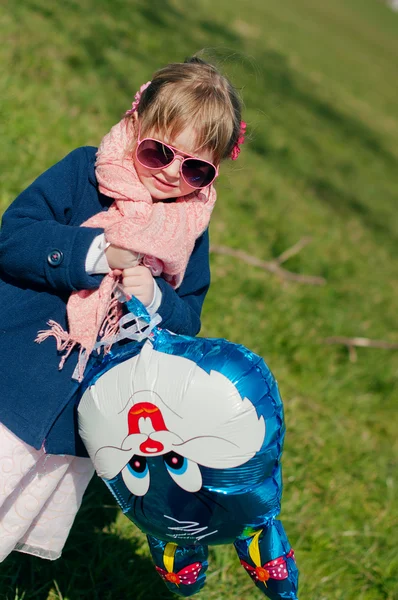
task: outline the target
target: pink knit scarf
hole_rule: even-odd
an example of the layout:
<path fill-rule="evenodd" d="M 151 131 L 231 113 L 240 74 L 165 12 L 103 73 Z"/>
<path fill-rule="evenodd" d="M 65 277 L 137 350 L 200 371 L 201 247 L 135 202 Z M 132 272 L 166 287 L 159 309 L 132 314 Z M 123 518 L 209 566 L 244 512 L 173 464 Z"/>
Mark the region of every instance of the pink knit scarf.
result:
<path fill-rule="evenodd" d="M 213 186 L 178 199 L 174 203 L 153 202 L 149 193 L 139 180 L 131 156 L 131 147 L 135 137 L 132 119 L 124 118 L 104 137 L 97 152 L 96 175 L 100 192 L 115 200 L 107 212 L 98 213 L 83 223 L 84 227 L 103 227 L 107 242 L 137 253 L 143 257 L 142 262 L 151 269 L 153 275 L 162 275 L 175 289 L 181 284 L 195 241 L 207 228 L 216 199 L 216 194 Z M 113 271 L 103 278 L 98 290 L 82 290 L 71 294 L 67 304 L 69 332 L 65 332 L 57 322 L 49 321 L 51 329 L 39 332 L 36 341 L 41 342 L 49 336 L 55 336 L 58 350 L 64 353 L 59 366 L 60 370 L 75 345 L 80 345 L 78 379 L 82 379 L 86 363 L 99 336 L 103 341 L 110 340 L 118 332 L 118 320 L 121 313 L 120 306 L 113 294 L 118 283 L 118 277 Z M 111 341 L 104 347 L 109 351 Z"/>

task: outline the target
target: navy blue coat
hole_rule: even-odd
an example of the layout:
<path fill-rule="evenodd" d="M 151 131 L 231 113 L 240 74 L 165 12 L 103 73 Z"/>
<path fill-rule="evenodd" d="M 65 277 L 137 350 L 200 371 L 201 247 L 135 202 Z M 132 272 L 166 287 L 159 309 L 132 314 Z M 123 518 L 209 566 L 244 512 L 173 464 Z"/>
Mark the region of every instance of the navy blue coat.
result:
<path fill-rule="evenodd" d="M 94 168 L 96 148 L 84 147 L 75 150 L 40 176 L 11 204 L 4 214 L 0 234 L 0 421 L 24 441 L 38 449 L 44 442 L 47 452 L 62 454 L 84 454 L 77 436 L 74 411 L 70 401 L 78 385 L 71 377 L 77 361 L 77 352 L 73 352 L 66 362 L 62 371 L 58 369 L 60 359 L 53 337 L 39 344 L 34 341 L 39 330 L 48 329 L 47 321 L 52 318 L 66 330 L 66 303 L 71 291 L 97 288 L 103 276 L 86 274 L 85 261 L 89 245 L 102 229 L 79 227 L 84 222 L 99 211 L 108 209 L 113 200 L 99 193 Z M 197 240 L 181 286 L 176 291 L 161 278 L 156 278 L 162 293 L 162 301 L 158 311 L 162 319 L 161 326 L 176 333 L 194 336 L 199 332 L 202 305 L 210 283 L 208 231 Z"/>

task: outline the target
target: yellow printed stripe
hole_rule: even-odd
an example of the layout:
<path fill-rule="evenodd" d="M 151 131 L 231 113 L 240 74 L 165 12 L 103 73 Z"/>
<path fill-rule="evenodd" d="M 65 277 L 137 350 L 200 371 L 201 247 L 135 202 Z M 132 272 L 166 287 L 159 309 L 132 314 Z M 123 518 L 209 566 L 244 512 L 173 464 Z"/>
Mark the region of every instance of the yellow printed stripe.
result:
<path fill-rule="evenodd" d="M 249 545 L 249 549 L 248 547 L 250 557 L 256 566 L 256 567 L 260 567 L 261 565 L 261 557 L 259 547 L 259 538 L 263 530 L 259 530 L 259 531 L 255 533 L 252 540 Z"/>
<path fill-rule="evenodd" d="M 164 565 L 167 572 L 172 573 L 174 570 L 174 558 L 177 547 L 177 544 L 173 543 L 167 543 L 165 547 L 164 553 L 163 556 Z"/>

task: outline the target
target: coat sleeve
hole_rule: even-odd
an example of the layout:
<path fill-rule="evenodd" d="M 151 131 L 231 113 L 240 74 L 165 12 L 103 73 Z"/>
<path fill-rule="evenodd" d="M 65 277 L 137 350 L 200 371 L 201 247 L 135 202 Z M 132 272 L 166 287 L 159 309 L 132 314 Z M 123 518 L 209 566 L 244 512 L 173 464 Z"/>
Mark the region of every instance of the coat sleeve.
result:
<path fill-rule="evenodd" d="M 84 148 L 79 148 L 71 153 L 36 179 L 27 189 L 23 191 L 4 213 L 0 235 L 0 271 L 22 284 L 69 292 L 81 289 L 92 289 L 98 287 L 101 280 L 101 276 L 89 276 L 85 270 L 85 260 L 88 250 L 94 238 L 104 230 L 97 228 L 81 227 L 69 224 L 73 210 L 79 201 L 84 203 L 87 186 L 91 185 L 87 177 L 88 167 L 88 157 Z"/>
<path fill-rule="evenodd" d="M 157 313 L 163 318 L 159 326 L 177 334 L 193 336 L 199 333 L 201 326 L 201 313 L 204 300 L 210 285 L 209 248 L 209 240 L 208 229 L 197 240 L 193 251 L 187 266 L 186 272 L 181 286 L 175 291 L 163 278 L 155 278 L 162 292 L 162 300 Z"/>

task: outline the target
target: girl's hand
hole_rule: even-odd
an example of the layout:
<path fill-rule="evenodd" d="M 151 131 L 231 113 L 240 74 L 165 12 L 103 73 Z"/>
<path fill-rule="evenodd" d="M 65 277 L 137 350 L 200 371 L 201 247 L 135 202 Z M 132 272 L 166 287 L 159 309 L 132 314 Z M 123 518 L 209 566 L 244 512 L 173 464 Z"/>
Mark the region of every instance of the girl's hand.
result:
<path fill-rule="evenodd" d="M 140 256 L 138 253 L 131 251 L 122 248 L 111 244 L 105 251 L 105 253 L 110 269 L 118 269 L 122 270 L 134 267 L 139 264 Z"/>
<path fill-rule="evenodd" d="M 141 301 L 144 306 L 146 307 L 150 305 L 153 299 L 155 282 L 150 269 L 142 265 L 139 265 L 134 267 L 124 269 L 122 273 L 122 284 L 124 293 L 128 296 L 134 296 Z"/>

